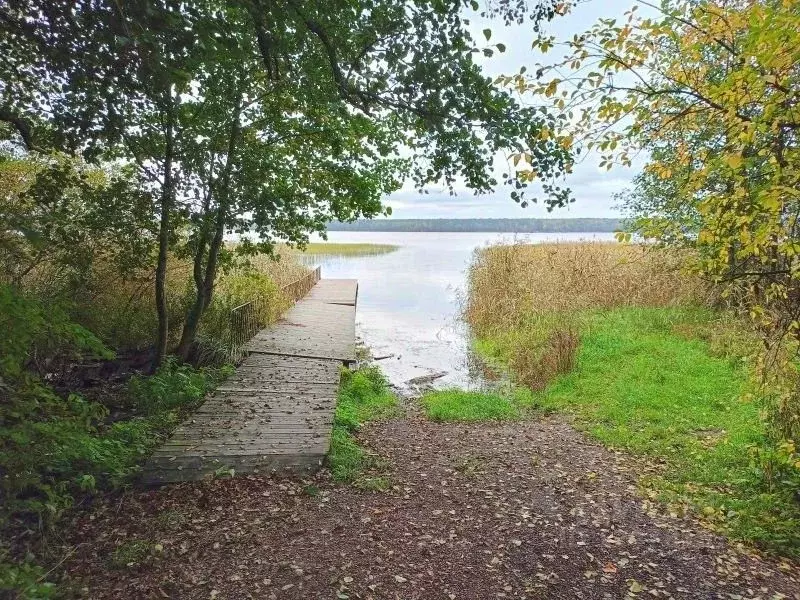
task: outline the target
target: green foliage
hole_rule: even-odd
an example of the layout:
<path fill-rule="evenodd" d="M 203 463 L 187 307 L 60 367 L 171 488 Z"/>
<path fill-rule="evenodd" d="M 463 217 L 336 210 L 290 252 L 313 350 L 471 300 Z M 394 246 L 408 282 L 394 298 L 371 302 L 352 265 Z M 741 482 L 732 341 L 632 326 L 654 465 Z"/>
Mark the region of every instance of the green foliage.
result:
<path fill-rule="evenodd" d="M 390 417 L 397 413 L 397 399 L 388 387 L 387 382 L 377 366 L 367 366 L 354 371 L 343 371 L 335 419 L 336 425 L 344 428 L 349 432 L 357 431 L 363 423 Z"/>
<path fill-rule="evenodd" d="M 67 311 L 54 304 L 46 308 L 41 302 L 8 286 L 0 286 L 0 325 L 9 335 L 0 338 L 0 493 L 3 499 L 0 509 L 0 532 L 27 530 L 48 531 L 65 511 L 91 494 L 127 484 L 150 452 L 177 422 L 180 410 L 197 404 L 218 381 L 229 373 L 229 369 L 196 369 L 170 361 L 153 377 L 136 376 L 129 381 L 128 393 L 140 416 L 108 423 L 108 408 L 74 393 L 58 393 L 36 374 L 36 365 L 53 365 L 56 359 L 68 366 L 68 360 L 78 361 L 88 358 L 110 358 L 114 355 L 89 331 L 69 320 Z M 29 562 L 14 562 L 13 557 L 0 559 L 0 591 L 12 590 L 31 598 L 50 598 L 54 592 L 51 585 L 43 581 L 41 570 Z"/>
<path fill-rule="evenodd" d="M 750 445 L 751 465 L 757 472 L 759 476 L 767 485 L 770 492 L 775 492 L 783 488 L 800 490 L 800 453 L 792 440 L 784 440 L 777 443 L 773 442 L 761 446 L 757 445 Z"/>
<path fill-rule="evenodd" d="M 522 105 L 483 74 L 473 55 L 505 50 L 503 45 L 474 40 L 467 22 L 460 16 L 464 1 L 444 3 L 380 1 L 332 2 L 195 2 L 190 11 L 170 2 L 131 1 L 121 13 L 116 1 L 11 0 L 13 18 L 0 20 L 5 59 L 0 66 L 0 98 L 2 131 L 20 152 L 52 147 L 81 148 L 87 159 L 137 165 L 141 188 L 156 200 L 145 229 L 152 232 L 158 215 L 157 273 L 163 275 L 169 249 L 191 260 L 195 298 L 187 309 L 177 353 L 184 360 L 190 355 L 201 318 L 211 302 L 218 273 L 229 259 L 223 243 L 226 231 L 252 234 L 235 249 L 244 254 L 272 250 L 277 240 L 304 244 L 312 232 L 324 232 L 328 222 L 390 214 L 381 199 L 410 179 L 419 187 L 440 182 L 453 189 L 457 180 L 479 193 L 498 186 L 492 164 L 498 151 L 523 151 L 532 169 L 523 177 L 505 175 L 514 199 L 525 206 L 524 191 L 536 174 L 549 206 L 564 205 L 571 199 L 558 182 L 573 163 L 568 149 L 542 133 L 563 119 Z M 155 362 L 166 355 L 169 321 L 164 301 L 164 277 L 155 277 L 159 315 Z M 555 16 L 554 3 L 549 0 L 532 8 L 500 6 L 497 10 L 520 22 L 526 12 L 534 23 Z M 92 207 L 101 211 L 109 205 L 92 199 Z M 135 236 L 137 229 L 126 224 L 122 230 Z M 108 217 L 122 213 L 113 205 Z"/>
<path fill-rule="evenodd" d="M 150 376 L 133 376 L 128 383 L 128 393 L 138 409 L 145 415 L 152 416 L 179 408 L 191 408 L 199 402 L 223 379 L 232 373 L 232 367 L 226 366 L 219 369 L 196 369 L 190 366 L 180 364 L 174 360 L 167 360 L 155 374 Z"/>
<path fill-rule="evenodd" d="M 697 237 L 702 225 L 701 215 L 696 204 L 686 201 L 681 190 L 691 170 L 678 164 L 674 146 L 668 145 L 664 147 L 656 147 L 651 150 L 651 159 L 674 165 L 673 172 L 669 178 L 663 178 L 647 169 L 634 177 L 632 189 L 626 189 L 614 196 L 626 216 L 625 231 L 639 234 L 646 238 L 652 238 L 651 232 L 656 228 L 659 230 L 658 241 L 662 244 L 673 247 L 687 247 L 694 248 Z"/>
<path fill-rule="evenodd" d="M 267 274 L 251 268 L 242 267 L 224 274 L 219 280 L 212 302 L 203 315 L 200 328 L 200 336 L 214 340 L 226 347 L 230 344 L 231 328 L 231 310 L 246 303 L 252 303 L 254 310 L 252 316 L 261 327 L 275 322 L 290 305 L 289 299 L 282 295 L 278 287 Z"/>
<path fill-rule="evenodd" d="M 380 477 L 370 477 L 366 472 L 379 466 L 378 461 L 360 446 L 354 434 L 365 422 L 392 417 L 398 413 L 397 399 L 388 387 L 386 381 L 378 367 L 368 366 L 355 371 L 343 370 L 333 429 L 328 463 L 334 478 L 339 481 L 352 483 L 365 489 L 385 489 Z"/>
<path fill-rule="evenodd" d="M 128 273 L 148 263 L 153 241 L 152 230 L 152 200 L 131 171 L 115 168 L 101 169 L 64 154 L 31 154 L 23 158 L 0 151 L 0 280 L 35 289 L 43 296 L 57 296 L 85 294 L 92 285 L 92 270 L 99 261 L 113 265 L 117 273 Z"/>
<path fill-rule="evenodd" d="M 0 597 L 18 598 L 26 600 L 45 600 L 61 596 L 53 583 L 44 581 L 45 575 L 44 570 L 39 566 L 27 561 L 13 564 L 4 562 L 4 558 L 0 553 Z"/>
<path fill-rule="evenodd" d="M 138 539 L 125 542 L 115 548 L 110 557 L 110 563 L 112 567 L 120 569 L 133 567 L 145 561 L 150 554 L 152 548 L 152 544 L 145 540 Z"/>
<path fill-rule="evenodd" d="M 331 439 L 331 446 L 328 456 L 328 463 L 335 480 L 343 482 L 354 482 L 368 466 L 368 457 L 355 438 L 346 428 L 334 426 Z"/>
<path fill-rule="evenodd" d="M 0 527 L 14 514 L 37 514 L 41 518 L 56 516 L 71 502 L 71 494 L 80 489 L 94 487 L 96 478 L 107 474 L 93 472 L 92 465 L 111 451 L 105 443 L 94 439 L 91 434 L 98 420 L 105 416 L 105 410 L 75 394 L 59 396 L 28 367 L 34 360 L 46 361 L 52 358 L 110 357 L 111 353 L 88 331 L 68 320 L 64 312 L 54 305 L 47 309 L 36 300 L 20 294 L 8 286 L 0 286 L 0 321 L 6 334 L 0 341 L 0 455 L 0 486 L 4 499 L 0 515 Z"/>
<path fill-rule="evenodd" d="M 0 327 L 4 333 L 0 341 L 0 377 L 11 383 L 28 377 L 25 372 L 26 367 L 38 360 L 79 358 L 84 355 L 105 358 L 113 358 L 113 353 L 108 349 L 89 331 L 71 321 L 62 306 L 52 303 L 46 307 L 42 302 L 7 285 L 0 284 Z"/>
<path fill-rule="evenodd" d="M 466 391 L 455 389 L 428 392 L 422 397 L 421 402 L 428 417 L 436 421 L 493 421 L 514 420 L 523 417 L 527 411 L 532 405 L 530 392 L 518 387 L 508 394 L 477 392 Z"/>

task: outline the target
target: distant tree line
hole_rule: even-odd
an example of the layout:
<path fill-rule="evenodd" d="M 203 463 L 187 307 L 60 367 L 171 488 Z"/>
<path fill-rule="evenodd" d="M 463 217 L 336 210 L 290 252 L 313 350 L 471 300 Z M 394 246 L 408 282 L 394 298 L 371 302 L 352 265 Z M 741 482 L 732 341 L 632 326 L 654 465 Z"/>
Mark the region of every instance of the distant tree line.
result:
<path fill-rule="evenodd" d="M 350 223 L 332 222 L 328 225 L 328 231 L 422 232 L 491 232 L 514 233 L 564 233 L 575 232 L 579 233 L 612 232 L 620 230 L 623 224 L 620 219 L 610 218 L 556 218 L 550 219 L 522 218 L 473 218 L 453 219 L 437 218 L 435 219 L 393 219 L 359 220 Z"/>

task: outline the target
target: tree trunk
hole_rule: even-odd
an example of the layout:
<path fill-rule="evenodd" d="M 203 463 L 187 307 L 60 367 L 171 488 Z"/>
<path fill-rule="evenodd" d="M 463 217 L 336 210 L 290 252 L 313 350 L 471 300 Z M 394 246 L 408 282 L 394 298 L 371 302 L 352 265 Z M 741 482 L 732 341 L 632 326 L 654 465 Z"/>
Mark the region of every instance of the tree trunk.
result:
<path fill-rule="evenodd" d="M 189 359 L 191 352 L 203 314 L 211 302 L 216 275 L 219 252 L 221 248 L 221 241 L 224 235 L 224 226 L 227 211 L 221 206 L 217 218 L 217 228 L 208 252 L 208 261 L 203 278 L 200 285 L 196 285 L 196 294 L 195 299 L 185 319 L 180 341 L 176 350 L 176 354 L 180 360 L 185 362 Z M 218 237 L 220 242 L 216 244 Z"/>
<path fill-rule="evenodd" d="M 206 265 L 203 270 L 203 259 L 205 258 L 206 230 L 201 233 L 194 259 L 194 278 L 196 290 L 196 296 L 185 320 L 180 340 L 175 354 L 185 363 L 189 358 L 203 314 L 211 302 L 217 273 L 219 255 L 224 239 L 225 225 L 227 221 L 230 204 L 230 182 L 235 153 L 241 128 L 240 123 L 240 102 L 234 112 L 228 145 L 226 163 L 215 195 L 219 199 L 215 223 L 214 235 L 209 246 Z"/>
<path fill-rule="evenodd" d="M 171 224 L 170 220 L 173 203 L 174 190 L 173 169 L 174 147 L 174 110 L 173 101 L 170 89 L 167 108 L 167 120 L 165 134 L 164 172 L 160 206 L 159 246 L 155 282 L 155 295 L 158 324 L 155 348 L 155 353 L 151 367 L 151 372 L 156 372 L 166 358 L 169 329 L 167 300 L 166 295 L 166 278 L 170 231 Z"/>

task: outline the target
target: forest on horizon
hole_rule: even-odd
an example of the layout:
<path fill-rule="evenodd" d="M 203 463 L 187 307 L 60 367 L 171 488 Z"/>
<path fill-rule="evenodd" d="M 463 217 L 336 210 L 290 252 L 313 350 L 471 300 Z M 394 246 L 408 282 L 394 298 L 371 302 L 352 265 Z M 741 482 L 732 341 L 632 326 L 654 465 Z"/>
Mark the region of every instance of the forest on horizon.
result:
<path fill-rule="evenodd" d="M 403 219 L 357 220 L 351 223 L 331 222 L 328 226 L 328 231 L 414 232 L 492 232 L 515 233 L 601 233 L 618 231 L 622 228 L 623 220 L 612 218 L 454 218 L 429 218 L 425 219 Z"/>

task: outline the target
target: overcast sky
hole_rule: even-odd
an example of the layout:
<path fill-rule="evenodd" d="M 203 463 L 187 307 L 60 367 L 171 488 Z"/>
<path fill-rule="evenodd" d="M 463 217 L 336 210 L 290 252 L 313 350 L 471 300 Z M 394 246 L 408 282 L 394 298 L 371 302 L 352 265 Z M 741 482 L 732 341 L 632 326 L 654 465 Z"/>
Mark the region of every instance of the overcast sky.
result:
<path fill-rule="evenodd" d="M 410 186 L 391 195 L 385 201 L 392 209 L 394 218 L 459 218 L 482 217 L 504 218 L 535 217 L 612 217 L 619 216 L 613 196 L 627 187 L 638 168 L 626 169 L 618 166 L 609 171 L 597 169 L 597 161 L 587 158 L 575 166 L 574 173 L 567 178 L 567 184 L 572 190 L 576 201 L 566 209 L 556 209 L 550 214 L 541 205 L 531 205 L 523 209 L 510 198 L 508 189 L 499 188 L 493 194 L 476 196 L 467 189 L 460 189 L 454 197 L 445 188 L 430 186 L 428 195 L 421 195 Z M 521 66 L 531 67 L 542 60 L 542 56 L 530 48 L 535 35 L 529 24 L 506 27 L 502 20 L 488 21 L 472 18 L 471 28 L 478 43 L 483 41 L 482 30 L 487 27 L 492 29 L 491 44 L 504 43 L 507 49 L 504 54 L 497 53 L 490 59 L 482 59 L 481 63 L 489 76 L 518 73 Z M 590 0 L 576 6 L 571 14 L 557 18 L 545 26 L 546 31 L 561 40 L 589 28 L 599 18 L 622 18 L 625 11 L 633 5 L 634 0 Z M 501 157 L 497 157 L 498 169 L 502 163 Z"/>

